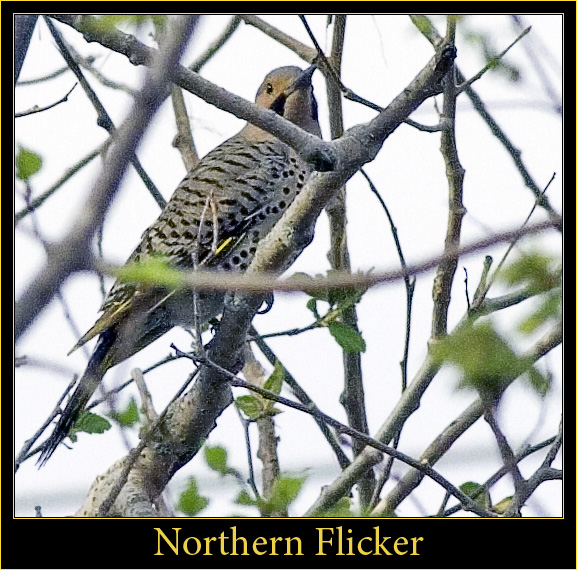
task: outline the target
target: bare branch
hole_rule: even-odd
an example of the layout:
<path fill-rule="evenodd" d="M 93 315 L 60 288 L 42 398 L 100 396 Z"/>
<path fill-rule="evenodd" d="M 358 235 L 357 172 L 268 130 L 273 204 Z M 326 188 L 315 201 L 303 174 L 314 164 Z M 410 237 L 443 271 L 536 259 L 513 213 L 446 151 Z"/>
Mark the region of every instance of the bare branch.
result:
<path fill-rule="evenodd" d="M 97 124 L 102 127 L 111 135 L 115 134 L 116 129 L 110 117 L 93 89 L 85 78 L 77 62 L 76 62 L 61 35 L 49 18 L 45 17 L 45 21 L 61 53 L 68 65 L 79 81 L 87 96 L 97 112 Z M 131 162 L 147 188 L 157 203 L 162 209 L 166 202 L 159 191 L 145 171 L 135 153 L 129 158 Z"/>
<path fill-rule="evenodd" d="M 445 240 L 445 251 L 459 248 L 462 220 L 466 211 L 463 204 L 463 182 L 465 171 L 460 163 L 457 148 L 455 130 L 457 93 L 451 76 L 445 83 L 443 95 L 443 105 L 442 116 L 448 120 L 450 127 L 441 132 L 441 151 L 445 164 L 448 187 L 449 212 Z M 433 309 L 431 338 L 436 339 L 445 335 L 447 331 L 447 318 L 451 294 L 452 284 L 459 260 L 455 258 L 440 263 L 435 276 L 433 287 Z M 447 38 L 454 39 L 456 23 L 455 17 L 447 16 Z"/>
<path fill-rule="evenodd" d="M 318 416 L 313 414 L 313 416 L 319 428 L 335 454 L 341 468 L 344 469 L 350 464 L 350 461 L 342 449 L 334 434 L 330 429 Z M 285 374 L 285 382 L 291 389 L 301 403 L 311 409 L 318 409 L 315 403 L 292 375 L 282 363 Z M 272 366 L 279 360 L 253 326 L 251 326 L 250 333 L 254 341 Z"/>
<path fill-rule="evenodd" d="M 54 103 L 48 105 L 44 107 L 40 107 L 36 105 L 27 111 L 14 113 L 15 118 L 18 118 L 42 112 L 50 109 L 68 100 L 68 97 L 74 89 L 78 83 L 75 83 L 71 89 L 60 99 Z"/>
<path fill-rule="evenodd" d="M 385 445 L 365 434 L 347 426 L 318 410 L 314 411 L 296 402 L 289 400 L 270 391 L 251 384 L 237 377 L 226 369 L 221 367 L 207 358 L 190 357 L 193 361 L 215 370 L 224 377 L 226 377 L 231 386 L 246 388 L 264 397 L 311 415 L 318 414 L 323 421 L 355 439 L 360 439 L 363 443 L 391 456 L 407 464 L 432 479 L 461 501 L 466 509 L 483 517 L 492 517 L 497 516 L 482 509 L 466 495 L 425 463 L 417 461 L 405 454 Z M 305 516 L 314 516 L 322 512 L 313 506 Z"/>

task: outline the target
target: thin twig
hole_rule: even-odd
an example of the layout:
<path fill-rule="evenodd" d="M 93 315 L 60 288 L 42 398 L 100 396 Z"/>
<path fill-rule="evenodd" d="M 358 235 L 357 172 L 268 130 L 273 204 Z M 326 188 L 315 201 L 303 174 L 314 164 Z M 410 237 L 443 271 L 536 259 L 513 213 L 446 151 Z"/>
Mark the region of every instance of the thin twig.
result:
<path fill-rule="evenodd" d="M 343 84 L 339 74 L 335 72 L 331 64 L 318 43 L 303 14 L 299 16 L 308 34 L 315 46 L 317 53 L 317 57 L 320 69 L 326 73 L 337 85 L 345 98 L 368 107 L 378 112 L 382 112 L 383 108 L 365 99 L 354 92 Z"/>
<path fill-rule="evenodd" d="M 556 113 L 560 115 L 562 114 L 562 102 L 558 94 L 554 88 L 541 64 L 542 59 L 542 53 L 543 49 L 541 48 L 538 55 L 533 52 L 531 40 L 522 44 L 527 56 L 539 78 L 544 89 L 553 104 Z M 511 16 L 515 25 L 520 30 L 523 26 L 521 17 L 515 14 Z M 534 34 L 531 38 L 535 43 Z"/>
<path fill-rule="evenodd" d="M 412 303 L 416 282 L 416 278 L 411 280 L 408 274 L 405 274 L 403 278 L 405 286 L 407 301 L 406 317 L 405 340 L 403 358 L 401 362 L 402 382 L 402 390 L 406 389 L 407 379 L 407 367 L 410 337 L 412 307 Z M 407 270 L 406 261 L 402 249 L 397 228 L 393 220 L 390 212 L 380 194 L 365 170 L 361 168 L 360 171 L 367 181 L 371 190 L 378 200 L 386 214 L 399 258 L 402 269 Z"/>
<path fill-rule="evenodd" d="M 473 83 L 482 77 L 488 70 L 493 69 L 497 65 L 498 61 L 502 59 L 510 49 L 526 35 L 531 31 L 531 26 L 529 26 L 506 48 L 499 54 L 494 57 L 489 63 L 476 74 L 463 83 L 457 86 L 457 95 L 465 90 Z"/>
<path fill-rule="evenodd" d="M 494 282 L 501 270 L 507 258 L 517 243 L 519 239 L 513 239 L 510 244 L 490 278 L 486 286 L 487 292 Z M 543 190 L 540 196 L 537 197 L 529 213 L 520 227 L 522 229 L 526 227 L 536 208 L 541 199 L 552 183 L 556 176 L 554 172 L 549 181 Z"/>
<path fill-rule="evenodd" d="M 209 44 L 204 52 L 190 65 L 187 67 L 192 71 L 198 73 L 210 59 L 212 59 L 222 47 L 232 36 L 238 27 L 241 21 L 241 17 L 238 15 L 234 15 L 223 31 L 214 41 Z"/>
<path fill-rule="evenodd" d="M 154 408 L 152 398 L 144 379 L 143 372 L 140 368 L 136 368 L 131 371 L 132 378 L 136 384 L 140 396 L 141 406 L 146 418 L 145 429 L 147 429 L 158 419 L 158 415 Z"/>
<path fill-rule="evenodd" d="M 122 391 L 128 386 L 134 382 L 134 378 L 130 378 L 132 379 L 126 381 L 107 392 L 103 397 L 95 400 L 85 408 L 89 410 L 108 400 L 111 394 L 116 394 Z M 147 368 L 142 371 L 143 374 L 146 374 L 151 371 L 167 363 L 181 358 L 181 356 L 174 354 L 169 354 L 169 355 Z"/>
<path fill-rule="evenodd" d="M 416 282 L 415 278 L 411 279 L 407 274 L 404 278 L 406 297 L 406 315 L 405 338 L 402 361 L 400 362 L 401 372 L 401 391 L 404 392 L 407 385 L 407 371 L 410 340 L 412 309 L 412 304 Z M 397 251 L 402 269 L 406 269 L 406 262 L 398 235 L 398 231 L 391 214 L 386 204 L 370 178 L 365 171 L 361 167 L 360 171 L 367 181 L 371 190 L 378 200 L 386 214 Z M 380 494 L 392 471 L 393 457 L 388 457 L 382 473 L 378 480 L 372 495 L 369 508 L 373 509 L 377 503 Z M 399 444 L 401 431 L 399 430 L 392 443 L 393 448 L 397 449 Z"/>
<path fill-rule="evenodd" d="M 318 328 L 322 328 L 322 325 L 317 321 L 309 325 L 301 328 L 297 328 L 289 329 L 272 333 L 261 334 L 258 338 L 261 339 L 275 338 L 285 336 L 295 336 Z M 250 342 L 257 340 L 257 337 L 250 337 L 246 340 Z"/>
<path fill-rule="evenodd" d="M 108 78 L 98 69 L 94 65 L 95 57 L 84 57 L 74 49 L 72 45 L 67 45 L 67 47 L 70 51 L 75 61 L 94 76 L 103 86 L 123 92 L 131 96 L 136 94 L 137 90 L 117 81 L 114 81 Z"/>
<path fill-rule="evenodd" d="M 36 105 L 30 109 L 26 111 L 20 112 L 15 113 L 15 118 L 18 118 L 42 112 L 50 109 L 68 100 L 68 97 L 77 85 L 79 83 L 75 83 L 69 91 L 59 100 L 54 103 L 48 105 L 44 107 L 40 107 Z"/>
<path fill-rule="evenodd" d="M 520 472 L 513 452 L 505 436 L 499 426 L 493 412 L 492 404 L 488 403 L 487 404 L 484 415 L 485 419 L 489 425 L 495 437 L 505 467 L 512 475 L 515 491 L 517 493 L 521 492 L 525 482 Z"/>
<path fill-rule="evenodd" d="M 251 422 L 244 417 L 240 410 L 238 406 L 235 405 L 235 407 L 243 428 L 245 439 L 245 443 L 247 450 L 247 458 L 248 462 L 249 474 L 248 483 L 253 491 L 254 494 L 257 501 L 261 498 L 257 488 L 256 483 L 253 464 L 252 455 L 252 450 L 250 438 L 250 434 L 249 430 Z"/>
<path fill-rule="evenodd" d="M 506 517 L 519 517 L 521 509 L 531 495 L 543 482 L 551 480 L 562 480 L 562 471 L 560 470 L 551 468 L 551 465 L 561 447 L 563 434 L 563 420 L 561 416 L 558 432 L 553 443 L 541 465 L 530 478 L 526 480 L 524 485 L 520 489 L 516 491 L 512 501 L 503 516 Z"/>
<path fill-rule="evenodd" d="M 107 148 L 110 143 L 110 138 L 107 141 L 91 152 L 71 167 L 51 186 L 44 192 L 28 204 L 19 212 L 15 214 L 15 224 L 17 224 L 25 217 L 40 206 L 45 200 L 51 196 L 73 176 L 96 157 L 100 155 Z"/>
<path fill-rule="evenodd" d="M 463 268 L 465 275 L 464 282 L 465 294 L 467 305 L 467 311 L 470 311 L 471 305 L 469 294 L 468 283 L 468 272 L 466 267 L 463 267 Z"/>
<path fill-rule="evenodd" d="M 33 85 L 47 81 L 48 81 L 57 77 L 70 70 L 68 66 L 65 66 L 57 70 L 46 75 L 42 76 L 32 79 L 26 80 L 22 80 L 17 82 L 16 87 L 26 86 Z"/>
<path fill-rule="evenodd" d="M 257 16 L 253 15 L 242 14 L 238 16 L 247 24 L 253 26 L 279 43 L 292 51 L 308 63 L 312 63 L 317 54 L 316 50 L 302 43 L 269 24 Z"/>
<path fill-rule="evenodd" d="M 503 466 L 492 475 L 470 495 L 472 499 L 476 499 L 480 495 L 488 490 L 509 472 L 507 467 Z M 515 463 L 517 464 L 527 457 L 551 445 L 556 439 L 555 435 L 550 438 L 532 446 L 528 446 L 519 452 L 515 457 Z M 457 505 L 441 512 L 436 516 L 444 517 L 448 517 L 462 509 L 462 505 Z"/>
<path fill-rule="evenodd" d="M 501 142 L 511 157 L 525 184 L 533 193 L 538 200 L 538 205 L 542 207 L 547 211 L 558 230 L 562 233 L 562 217 L 556 212 L 535 182 L 529 173 L 521 157 L 521 153 L 513 144 L 489 112 L 479 95 L 475 92 L 471 86 L 467 86 L 464 90 L 471 101 L 475 109 L 486 123 L 494 136 Z M 430 42 L 436 48 L 444 39 L 435 28 L 430 19 L 422 15 L 409 15 L 412 21 L 418 29 Z M 466 80 L 456 66 L 456 79 L 460 84 L 464 84 Z"/>
<path fill-rule="evenodd" d="M 105 129 L 111 136 L 116 130 L 114 124 L 94 91 L 84 76 L 79 66 L 75 61 L 61 35 L 52 22 L 50 18 L 45 16 L 44 19 L 63 57 L 75 75 L 98 114 L 97 124 Z M 131 162 L 147 188 L 159 206 L 163 209 L 166 204 L 166 201 L 145 171 L 134 153 L 129 160 Z"/>
<path fill-rule="evenodd" d="M 487 278 L 494 259 L 490 256 L 485 256 L 482 273 L 480 278 L 479 283 L 474 293 L 473 298 L 473 305 L 477 306 L 484 302 L 487 291 L 488 293 L 487 282 Z"/>

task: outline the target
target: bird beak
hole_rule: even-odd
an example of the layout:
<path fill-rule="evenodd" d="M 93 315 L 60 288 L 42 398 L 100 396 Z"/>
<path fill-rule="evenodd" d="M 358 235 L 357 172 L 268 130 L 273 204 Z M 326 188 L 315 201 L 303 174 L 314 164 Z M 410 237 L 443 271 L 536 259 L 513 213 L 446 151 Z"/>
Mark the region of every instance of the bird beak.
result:
<path fill-rule="evenodd" d="M 308 68 L 301 73 L 292 86 L 289 94 L 293 92 L 298 90 L 302 90 L 306 89 L 311 86 L 312 82 L 312 75 L 316 69 L 316 65 L 313 64 Z"/>

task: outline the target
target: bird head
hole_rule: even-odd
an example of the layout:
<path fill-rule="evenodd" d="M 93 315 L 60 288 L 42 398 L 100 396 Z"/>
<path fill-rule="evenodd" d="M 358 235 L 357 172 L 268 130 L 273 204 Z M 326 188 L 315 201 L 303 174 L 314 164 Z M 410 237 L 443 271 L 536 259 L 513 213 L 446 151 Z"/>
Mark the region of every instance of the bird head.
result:
<path fill-rule="evenodd" d="M 312 65 L 304 71 L 294 66 L 287 66 L 278 68 L 270 72 L 265 78 L 257 92 L 255 104 L 271 110 L 310 133 L 320 137 L 321 133 L 318 121 L 318 112 L 317 103 L 313 93 L 312 75 L 317 66 Z"/>

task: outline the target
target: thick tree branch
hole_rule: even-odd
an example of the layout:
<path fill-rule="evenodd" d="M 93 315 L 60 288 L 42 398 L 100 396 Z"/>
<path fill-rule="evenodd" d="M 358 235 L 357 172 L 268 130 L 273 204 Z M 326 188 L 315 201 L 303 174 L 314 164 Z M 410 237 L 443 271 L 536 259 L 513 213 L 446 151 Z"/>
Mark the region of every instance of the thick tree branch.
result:
<path fill-rule="evenodd" d="M 445 240 L 445 250 L 451 250 L 459 247 L 462 221 L 465 211 L 463 203 L 463 181 L 465 172 L 460 163 L 458 155 L 455 130 L 456 116 L 456 88 L 451 76 L 451 81 L 446 81 L 443 96 L 443 108 L 442 115 L 444 119 L 448 119 L 449 128 L 443 130 L 441 134 L 441 151 L 444 160 L 448 185 L 448 194 L 449 212 Z M 459 259 L 449 259 L 439 264 L 433 286 L 433 302 L 432 328 L 431 339 L 437 339 L 445 335 L 447 331 L 447 318 L 451 295 L 451 288 Z M 456 21 L 454 17 L 448 16 L 448 35 L 454 39 Z"/>
<path fill-rule="evenodd" d="M 258 106 L 217 86 L 181 65 L 172 69 L 171 78 L 172 82 L 222 110 L 229 112 L 271 133 L 296 150 L 318 170 L 322 171 L 334 169 L 336 161 L 335 152 L 331 145 L 304 131 L 274 112 Z M 96 41 L 105 47 L 124 55 L 135 65 L 150 65 L 157 50 L 140 43 L 135 37 L 115 29 L 103 31 L 97 24 L 95 18 L 91 16 L 52 15 L 52 17 L 72 27 L 82 33 L 87 42 Z"/>

